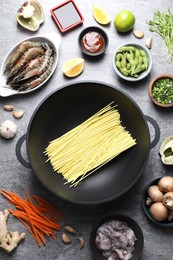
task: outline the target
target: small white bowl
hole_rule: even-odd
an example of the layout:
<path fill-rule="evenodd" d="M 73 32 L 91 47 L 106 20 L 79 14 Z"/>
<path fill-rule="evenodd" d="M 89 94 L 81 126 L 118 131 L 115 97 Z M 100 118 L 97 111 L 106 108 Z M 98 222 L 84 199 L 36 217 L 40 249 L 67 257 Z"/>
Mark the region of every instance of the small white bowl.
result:
<path fill-rule="evenodd" d="M 122 44 L 118 46 L 114 54 L 113 55 L 113 66 L 114 70 L 119 77 L 125 80 L 130 81 L 138 81 L 144 79 L 150 72 L 152 68 L 152 57 L 149 50 L 144 46 L 140 44 L 132 42 L 128 42 L 123 44 Z M 123 75 L 119 69 L 117 67 L 115 62 L 116 60 L 116 56 L 119 49 L 120 48 L 125 46 L 132 46 L 141 50 L 144 50 L 147 56 L 149 63 L 148 68 L 144 71 L 141 73 L 140 73 L 138 78 L 136 78 L 132 76 L 127 76 Z"/>

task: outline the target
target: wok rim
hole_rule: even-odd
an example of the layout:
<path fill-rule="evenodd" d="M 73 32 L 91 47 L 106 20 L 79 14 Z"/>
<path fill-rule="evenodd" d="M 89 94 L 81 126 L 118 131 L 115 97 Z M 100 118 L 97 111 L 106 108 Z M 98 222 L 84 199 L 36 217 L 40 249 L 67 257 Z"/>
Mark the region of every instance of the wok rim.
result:
<path fill-rule="evenodd" d="M 148 144 L 151 144 L 150 138 L 150 134 L 148 125 L 144 115 L 141 109 L 137 103 L 126 93 L 122 90 L 119 89 L 115 87 L 111 84 L 100 81 L 90 80 L 82 80 L 80 81 L 76 81 L 72 83 L 70 83 L 64 84 L 57 89 L 51 92 L 45 97 L 43 99 L 37 106 L 34 111 L 31 117 L 27 128 L 26 137 L 26 148 L 27 154 L 29 161 L 30 166 L 32 170 L 41 183 L 46 189 L 59 198 L 72 203 L 82 205 L 93 205 L 106 203 L 114 200 L 120 197 L 124 194 L 131 189 L 141 176 L 147 164 L 150 151 L 150 146 L 147 147 L 146 152 L 145 159 L 140 170 L 138 174 L 130 184 L 125 188 L 117 194 L 114 195 L 100 200 L 79 200 L 68 198 L 59 194 L 51 189 L 42 179 L 39 175 L 34 169 L 30 156 L 28 146 L 29 148 L 29 139 L 30 131 L 34 117 L 35 117 L 39 109 L 45 102 L 47 100 L 53 95 L 57 92 L 61 91 L 62 89 L 70 87 L 71 85 L 90 84 L 100 84 L 113 89 L 120 92 L 120 93 L 128 98 L 133 104 L 139 112 L 141 117 L 142 117 L 144 123 L 147 131 L 147 134 Z"/>

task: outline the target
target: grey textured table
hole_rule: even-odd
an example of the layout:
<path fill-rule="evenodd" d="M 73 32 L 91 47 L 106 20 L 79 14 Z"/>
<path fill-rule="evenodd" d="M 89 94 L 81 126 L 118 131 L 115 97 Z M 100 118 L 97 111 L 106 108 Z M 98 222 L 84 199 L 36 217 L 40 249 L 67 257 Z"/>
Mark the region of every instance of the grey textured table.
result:
<path fill-rule="evenodd" d="M 159 73 L 172 73 L 172 64 L 168 64 L 167 57 L 162 50 L 162 41 L 158 36 L 149 32 L 146 21 L 152 18 L 155 9 L 166 11 L 168 7 L 172 7 L 172 1 L 168 0 L 163 1 L 159 0 L 153 2 L 149 0 L 143 0 L 137 1 L 131 0 L 117 1 L 113 0 L 95 1 L 109 12 L 113 20 L 115 16 L 120 10 L 127 9 L 131 10 L 136 16 L 136 21 L 135 28 L 145 32 L 145 38 L 138 40 L 134 39 L 132 32 L 121 36 L 117 34 L 112 21 L 110 26 L 104 28 L 109 37 L 109 46 L 105 55 L 101 62 L 93 62 L 86 59 L 85 70 L 78 78 L 68 79 L 64 77 L 61 70 L 62 66 L 68 59 L 82 56 L 77 45 L 77 39 L 82 28 L 91 25 L 98 25 L 92 16 L 92 6 L 94 1 L 80 0 L 75 0 L 85 19 L 83 25 L 63 35 L 60 49 L 58 65 L 52 78 L 40 89 L 30 94 L 5 98 L 0 98 L 0 124 L 6 119 L 14 120 L 18 127 L 18 132 L 14 139 L 8 141 L 0 137 L 0 188 L 5 188 L 25 197 L 25 191 L 27 187 L 31 194 L 38 194 L 41 198 L 46 198 L 54 203 L 63 211 L 67 223 L 75 227 L 85 240 L 85 247 L 81 250 L 79 249 L 76 241 L 74 240 L 71 245 L 64 245 L 59 238 L 56 242 L 52 239 L 48 240 L 46 247 L 38 248 L 35 242 L 28 232 L 24 241 L 20 243 L 17 249 L 9 255 L 0 249 L 0 259 L 26 260 L 31 259 L 44 260 L 53 259 L 60 260 L 75 259 L 89 260 L 93 259 L 90 249 L 89 242 L 89 237 L 92 226 L 99 218 L 106 214 L 113 213 L 119 213 L 126 214 L 134 218 L 142 228 L 144 236 L 144 248 L 141 260 L 169 260 L 173 259 L 172 245 L 173 241 L 173 228 L 167 229 L 157 227 L 150 223 L 144 214 L 141 207 L 141 194 L 146 184 L 153 179 L 157 177 L 172 174 L 172 167 L 165 167 L 161 162 L 158 153 L 160 144 L 162 140 L 173 133 L 173 117 L 171 109 L 160 109 L 154 106 L 148 95 L 148 88 L 150 80 Z M 93 81 L 98 80 L 111 84 L 117 88 L 122 90 L 132 97 L 140 107 L 145 115 L 149 115 L 155 119 L 158 123 L 160 128 L 161 134 L 159 142 L 150 152 L 149 159 L 145 169 L 141 177 L 131 190 L 118 199 L 103 205 L 87 206 L 73 204 L 56 197 L 43 187 L 33 172 L 20 164 L 17 159 L 15 153 L 15 147 L 18 140 L 22 135 L 26 133 L 28 124 L 33 112 L 39 103 L 50 93 L 67 83 L 88 79 Z M 151 74 L 143 81 L 136 83 L 130 83 L 120 80 L 114 73 L 112 66 L 112 56 L 116 47 L 122 42 L 135 40 L 144 45 L 146 38 L 151 36 L 153 37 L 153 47 L 151 51 L 153 59 L 153 66 Z M 62 1 L 40 1 L 45 11 L 45 21 L 38 31 L 33 33 L 23 29 L 17 24 L 15 15 L 21 1 L 3 0 L 1 2 L 0 15 L 1 19 L 0 28 L 0 64 L 13 45 L 27 37 L 40 34 L 46 34 L 50 32 L 59 32 L 50 15 L 50 9 Z M 24 109 L 25 111 L 23 118 L 17 120 L 8 112 L 4 111 L 3 106 L 6 104 L 11 104 L 17 109 Z M 9 230 L 14 230 L 25 231 L 23 225 L 16 219 L 10 216 L 8 222 L 8 226 Z M 1 211 L 8 207 L 6 199 L 0 196 L 0 209 Z M 151 128 L 151 139 L 153 134 Z M 24 153 L 27 151 L 24 146 Z"/>

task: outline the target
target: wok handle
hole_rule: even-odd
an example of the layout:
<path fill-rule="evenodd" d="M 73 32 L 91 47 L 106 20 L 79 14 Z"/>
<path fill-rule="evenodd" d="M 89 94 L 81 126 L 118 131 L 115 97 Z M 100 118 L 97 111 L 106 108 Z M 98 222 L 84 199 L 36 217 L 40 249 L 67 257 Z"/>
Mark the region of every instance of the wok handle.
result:
<path fill-rule="evenodd" d="M 22 144 L 23 144 L 25 140 L 26 142 L 26 134 L 24 134 L 24 135 L 20 137 L 16 145 L 16 150 L 15 148 L 16 156 L 17 158 L 20 163 L 27 168 L 31 168 L 30 164 L 24 159 L 21 153 Z"/>
<path fill-rule="evenodd" d="M 150 149 L 154 148 L 158 142 L 160 138 L 160 130 L 159 126 L 155 120 L 149 116 L 145 115 L 146 121 L 148 121 L 154 128 L 155 132 L 155 136 L 153 140 L 150 144 Z"/>

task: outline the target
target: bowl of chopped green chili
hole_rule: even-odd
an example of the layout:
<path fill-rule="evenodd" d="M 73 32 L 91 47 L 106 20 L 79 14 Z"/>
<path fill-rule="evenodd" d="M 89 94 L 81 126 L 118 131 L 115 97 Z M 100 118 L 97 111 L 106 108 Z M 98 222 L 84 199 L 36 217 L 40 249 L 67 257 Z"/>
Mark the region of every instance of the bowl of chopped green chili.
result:
<path fill-rule="evenodd" d="M 113 67 L 116 74 L 121 78 L 128 81 L 138 81 L 143 79 L 148 76 L 152 68 L 152 57 L 149 50 L 144 46 L 140 44 L 132 42 L 127 42 L 118 46 L 114 53 L 113 58 Z"/>
<path fill-rule="evenodd" d="M 157 105 L 163 107 L 172 107 L 173 105 L 173 75 L 165 74 L 161 74 L 154 78 L 153 79 L 150 83 L 149 88 L 149 95 L 152 101 Z"/>

